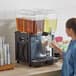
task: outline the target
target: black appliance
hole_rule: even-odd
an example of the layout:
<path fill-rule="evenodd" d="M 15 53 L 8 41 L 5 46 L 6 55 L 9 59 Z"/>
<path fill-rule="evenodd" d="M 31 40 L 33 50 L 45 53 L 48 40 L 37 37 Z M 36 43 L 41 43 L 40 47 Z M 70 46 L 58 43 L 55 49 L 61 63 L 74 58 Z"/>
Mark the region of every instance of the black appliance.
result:
<path fill-rule="evenodd" d="M 15 47 L 16 57 L 17 63 L 24 62 L 28 64 L 30 66 L 40 66 L 44 65 L 53 64 L 53 56 L 50 56 L 48 51 L 47 53 L 47 49 L 44 49 L 46 48 L 42 46 L 41 40 L 41 36 L 45 34 L 46 33 L 42 34 L 35 34 L 37 35 L 32 34 L 24 33 L 17 31 L 15 33 Z"/>

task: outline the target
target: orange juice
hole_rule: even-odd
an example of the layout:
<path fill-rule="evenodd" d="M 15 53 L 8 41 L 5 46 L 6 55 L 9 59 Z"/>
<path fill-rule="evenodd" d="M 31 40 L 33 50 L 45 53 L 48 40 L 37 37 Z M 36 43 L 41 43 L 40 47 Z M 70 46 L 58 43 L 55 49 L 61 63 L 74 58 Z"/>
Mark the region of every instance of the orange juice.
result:
<path fill-rule="evenodd" d="M 17 31 L 23 32 L 23 19 L 21 18 L 16 18 L 16 25 Z"/>

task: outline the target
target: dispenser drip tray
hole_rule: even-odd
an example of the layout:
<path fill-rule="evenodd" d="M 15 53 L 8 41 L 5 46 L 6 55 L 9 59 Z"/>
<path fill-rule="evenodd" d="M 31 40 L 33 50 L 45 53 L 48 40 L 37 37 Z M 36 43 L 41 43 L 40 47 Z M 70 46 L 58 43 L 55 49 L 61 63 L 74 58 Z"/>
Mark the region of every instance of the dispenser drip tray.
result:
<path fill-rule="evenodd" d="M 42 58 L 34 59 L 32 61 L 32 66 L 37 67 L 47 65 L 52 65 L 53 63 L 53 58 L 51 57 L 47 57 L 45 58 L 46 57 Z"/>

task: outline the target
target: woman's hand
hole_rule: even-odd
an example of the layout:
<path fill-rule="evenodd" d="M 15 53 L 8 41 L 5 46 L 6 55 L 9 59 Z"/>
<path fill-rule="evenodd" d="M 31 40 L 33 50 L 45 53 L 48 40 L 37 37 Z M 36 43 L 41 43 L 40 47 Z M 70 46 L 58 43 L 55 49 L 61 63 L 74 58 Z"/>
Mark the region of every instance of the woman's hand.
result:
<path fill-rule="evenodd" d="M 60 53 L 61 56 L 62 54 L 62 50 L 53 42 L 49 44 L 49 46 L 56 50 L 56 51 Z"/>
<path fill-rule="evenodd" d="M 54 42 L 52 42 L 48 45 L 51 47 L 55 49 L 56 51 L 58 47 L 57 46 Z"/>

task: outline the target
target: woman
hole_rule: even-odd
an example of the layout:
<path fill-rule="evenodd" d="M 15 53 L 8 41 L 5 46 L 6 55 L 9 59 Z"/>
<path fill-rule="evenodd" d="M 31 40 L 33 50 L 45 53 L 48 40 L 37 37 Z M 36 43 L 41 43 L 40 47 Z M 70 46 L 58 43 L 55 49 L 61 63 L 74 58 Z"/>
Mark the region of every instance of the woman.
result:
<path fill-rule="evenodd" d="M 51 46 L 59 52 L 63 57 L 63 61 L 62 72 L 62 76 L 76 76 L 76 18 L 73 18 L 69 19 L 66 23 L 66 31 L 67 35 L 71 37 L 73 39 L 71 40 L 66 53 L 62 52 L 63 51 L 59 48 L 53 43 L 50 44 L 50 46 Z"/>

